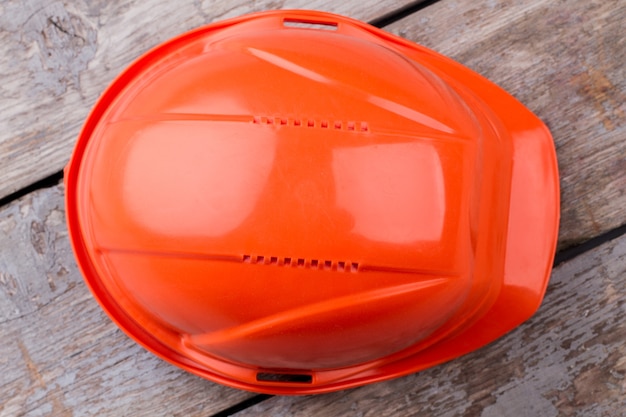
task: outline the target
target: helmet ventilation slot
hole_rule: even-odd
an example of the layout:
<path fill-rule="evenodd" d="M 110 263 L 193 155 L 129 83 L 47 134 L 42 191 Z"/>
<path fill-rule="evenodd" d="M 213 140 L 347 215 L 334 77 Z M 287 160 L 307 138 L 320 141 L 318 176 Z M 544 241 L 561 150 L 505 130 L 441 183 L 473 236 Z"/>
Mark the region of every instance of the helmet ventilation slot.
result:
<path fill-rule="evenodd" d="M 267 382 L 290 383 L 299 383 L 308 384 L 312 383 L 312 375 L 308 374 L 297 374 L 285 373 L 263 372 L 258 372 L 256 377 L 257 381 Z"/>
<path fill-rule="evenodd" d="M 247 264 L 270 265 L 301 268 L 327 270 L 341 272 L 358 272 L 359 268 L 359 263 L 355 262 L 330 260 L 311 259 L 287 257 L 283 257 L 259 255 L 250 255 L 246 254 L 242 256 L 242 262 Z"/>
<path fill-rule="evenodd" d="M 338 27 L 338 23 L 330 21 L 312 21 L 308 20 L 292 19 L 287 18 L 283 20 L 283 25 L 288 28 L 306 29 L 335 31 Z"/>
<path fill-rule="evenodd" d="M 367 122 L 345 121 L 335 120 L 334 122 L 327 119 L 312 119 L 310 118 L 304 119 L 277 117 L 253 116 L 253 124 L 264 125 L 272 125 L 281 126 L 300 127 L 317 128 L 324 129 L 341 130 L 359 132 L 369 132 L 369 126 Z"/>

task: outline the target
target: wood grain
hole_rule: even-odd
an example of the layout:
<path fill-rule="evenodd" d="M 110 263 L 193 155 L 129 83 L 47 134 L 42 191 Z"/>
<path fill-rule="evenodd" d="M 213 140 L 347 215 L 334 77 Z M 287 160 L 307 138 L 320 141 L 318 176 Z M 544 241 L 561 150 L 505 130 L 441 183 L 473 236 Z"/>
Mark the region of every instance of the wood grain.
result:
<path fill-rule="evenodd" d="M 153 356 L 123 334 L 103 312 L 91 296 L 76 267 L 68 239 L 64 214 L 63 189 L 61 185 L 32 193 L 0 210 L 0 416 L 131 416 L 180 416 L 211 415 L 253 395 L 217 385 L 187 373 Z"/>
<path fill-rule="evenodd" d="M 480 350 L 443 365 L 399 379 L 326 395 L 302 397 L 274 397 L 239 413 L 237 417 L 258 416 L 357 416 L 361 417 L 414 416 L 518 417 L 523 416 L 622 416 L 626 407 L 626 285 L 626 235 L 561 265 L 554 270 L 547 294 L 538 314 L 503 338 Z"/>
<path fill-rule="evenodd" d="M 164 1 L 154 0 L 146 1 L 120 0 L 116 1 L 94 0 L 60 1 L 37 0 L 17 1 L 11 0 L 0 3 L 0 73 L 3 78 L 0 91 L 0 198 L 60 170 L 68 160 L 79 129 L 98 96 L 117 74 L 133 60 L 148 49 L 180 33 L 207 23 L 255 11 L 282 8 L 308 8 L 334 12 L 365 20 L 369 20 L 407 4 L 409 0 L 389 2 L 375 1 L 288 0 L 232 1 L 204 0 Z"/>
<path fill-rule="evenodd" d="M 626 36 L 622 33 L 626 16 L 626 2 L 618 0 L 599 1 L 505 0 L 460 1 L 446 0 L 437 3 L 386 28 L 392 32 L 436 50 L 462 63 L 495 82 L 511 93 L 547 123 L 555 139 L 561 178 L 562 212 L 559 242 L 560 249 L 583 241 L 626 223 L 626 65 Z"/>

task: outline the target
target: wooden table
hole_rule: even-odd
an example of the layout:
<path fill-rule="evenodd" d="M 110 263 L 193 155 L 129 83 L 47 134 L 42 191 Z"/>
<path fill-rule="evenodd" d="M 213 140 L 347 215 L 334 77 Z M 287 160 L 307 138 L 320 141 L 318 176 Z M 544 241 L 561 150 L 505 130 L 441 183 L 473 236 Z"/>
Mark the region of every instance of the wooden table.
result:
<path fill-rule="evenodd" d="M 410 1 L 259 0 L 255 1 L 116 1 L 92 0 L 60 1 L 1 2 L 0 6 L 0 170 L 0 416 L 108 416 L 129 415 L 162 416 L 264 415 L 421 416 L 626 416 L 626 122 L 626 2 L 619 0 L 590 1 L 506 0 L 440 0 L 421 7 Z M 481 350 L 432 369 L 395 380 L 326 395 L 299 397 L 267 397 L 219 386 L 186 373 L 154 357 L 131 341 L 105 316 L 84 285 L 70 250 L 64 216 L 62 170 L 89 109 L 114 76 L 143 51 L 181 32 L 215 20 L 269 8 L 315 8 L 344 14 L 366 21 L 376 20 L 388 31 L 423 44 L 461 62 L 504 87 L 543 119 L 552 130 L 558 154 L 562 192 L 562 214 L 558 260 L 543 305 L 533 318 L 509 334 Z"/>

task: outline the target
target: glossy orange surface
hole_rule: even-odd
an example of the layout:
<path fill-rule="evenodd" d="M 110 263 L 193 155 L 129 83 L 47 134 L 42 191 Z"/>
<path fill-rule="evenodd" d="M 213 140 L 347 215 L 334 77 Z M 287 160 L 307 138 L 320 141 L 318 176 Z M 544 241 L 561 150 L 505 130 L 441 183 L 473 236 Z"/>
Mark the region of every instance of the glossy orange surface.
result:
<path fill-rule="evenodd" d="M 437 53 L 354 20 L 321 12 L 277 11 L 246 16 L 203 27 L 172 40 L 147 53 L 122 73 L 102 96 L 86 122 L 66 171 L 67 216 L 72 243 L 84 277 L 101 306 L 128 335 L 157 355 L 193 373 L 233 387 L 276 394 L 298 394 L 328 392 L 408 374 L 457 357 L 491 342 L 527 319 L 538 308 L 547 285 L 556 243 L 559 209 L 557 168 L 552 138 L 543 123 L 515 99 L 489 81 Z"/>

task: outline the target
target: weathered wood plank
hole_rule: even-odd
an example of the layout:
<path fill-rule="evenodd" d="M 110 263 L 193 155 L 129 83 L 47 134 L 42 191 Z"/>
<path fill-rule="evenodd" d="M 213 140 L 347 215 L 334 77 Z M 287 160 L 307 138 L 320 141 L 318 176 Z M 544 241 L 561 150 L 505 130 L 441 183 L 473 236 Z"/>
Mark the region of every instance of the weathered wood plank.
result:
<path fill-rule="evenodd" d="M 626 235 L 559 266 L 554 270 L 548 292 L 538 314 L 503 338 L 478 351 L 443 365 L 399 379 L 326 395 L 303 397 L 274 397 L 237 414 L 237 417 L 268 415 L 308 416 L 315 415 L 358 416 L 479 416 L 483 417 L 518 416 L 623 416 L 626 404 Z"/>
<path fill-rule="evenodd" d="M 555 2 L 550 0 L 492 0 L 472 1 L 445 0 L 385 28 L 392 32 L 430 47 L 472 68 L 509 91 L 547 123 L 555 139 L 560 168 L 562 192 L 562 218 L 559 243 L 561 248 L 583 241 L 626 222 L 626 70 L 626 37 L 622 34 L 626 15 L 626 3 L 620 0 Z"/>
<path fill-rule="evenodd" d="M 70 416 L 119 416 L 124 415 L 169 416 L 209 415 L 247 398 L 253 394 L 216 385 L 187 373 L 153 356 L 123 334 L 106 316 L 91 296 L 76 267 L 66 231 L 62 185 L 30 194 L 0 210 L 0 416 L 39 415 Z"/>
<path fill-rule="evenodd" d="M 122 0 L 113 2 L 101 0 L 56 1 L 30 0 L 26 1 L 5 1 L 0 6 L 0 73 L 3 77 L 0 94 L 0 198 L 60 170 L 67 161 L 81 125 L 98 96 L 117 74 L 133 60 L 148 49 L 180 33 L 209 22 L 260 10 L 282 8 L 305 8 L 325 10 L 347 15 L 364 20 L 369 20 L 407 4 L 409 0 L 383 2 L 375 0 L 338 2 L 329 0 L 272 0 L 252 1 L 188 0 L 172 2 L 155 0 L 145 1 Z"/>

